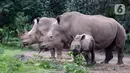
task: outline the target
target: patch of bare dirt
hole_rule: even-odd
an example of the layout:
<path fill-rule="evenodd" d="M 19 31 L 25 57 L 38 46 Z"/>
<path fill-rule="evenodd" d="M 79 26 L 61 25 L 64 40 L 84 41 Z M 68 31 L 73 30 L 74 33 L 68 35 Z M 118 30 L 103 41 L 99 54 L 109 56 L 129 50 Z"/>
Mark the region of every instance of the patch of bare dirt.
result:
<path fill-rule="evenodd" d="M 116 65 L 117 61 L 117 54 L 115 53 L 113 58 L 110 62 L 109 64 L 98 64 L 104 60 L 105 56 L 104 52 L 96 52 L 96 54 L 95 55 L 97 64 L 95 66 L 89 67 L 88 66 L 89 73 L 130 73 L 130 54 L 125 54 L 124 59 L 123 57 L 124 63 L 124 65 Z M 25 52 L 24 55 L 30 56 L 37 55 L 43 56 L 43 59 L 50 59 L 50 55 L 51 57 L 49 50 L 48 52 L 44 52 L 39 54 L 38 52 L 34 51 L 27 51 L 29 52 Z M 67 51 L 64 51 L 63 53 L 63 57 L 62 61 L 67 61 L 65 62 L 69 61 L 72 61 L 73 60 L 72 57 L 70 57 L 67 53 Z"/>
<path fill-rule="evenodd" d="M 130 66 L 128 65 L 123 65 L 109 64 L 97 64 L 93 67 L 90 67 L 89 69 L 89 73 L 130 73 Z"/>

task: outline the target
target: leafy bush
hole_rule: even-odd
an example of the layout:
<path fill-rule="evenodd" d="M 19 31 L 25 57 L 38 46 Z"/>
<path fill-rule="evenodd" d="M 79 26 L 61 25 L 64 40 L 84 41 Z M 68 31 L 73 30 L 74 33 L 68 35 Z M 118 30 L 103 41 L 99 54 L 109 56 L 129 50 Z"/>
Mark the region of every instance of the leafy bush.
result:
<path fill-rule="evenodd" d="M 28 60 L 28 61 L 19 60 L 16 58 L 16 54 L 22 54 L 24 50 L 17 49 L 19 48 L 17 47 L 6 46 L 2 44 L 0 44 L 1 47 L 0 48 L 2 50 L 0 50 L 2 53 L 0 55 L 0 73 L 57 73 L 57 71 L 59 71 L 69 73 L 87 73 L 87 71 L 86 67 L 78 65 L 75 63 L 70 63 L 60 62 L 59 64 L 59 60 L 57 63 L 57 61 L 43 60 L 43 58 L 42 57 L 38 55 L 34 55 L 34 57 L 33 58 Z"/>
<path fill-rule="evenodd" d="M 15 59 L 13 59 L 13 58 L 6 55 L 0 55 L 1 56 L 0 59 L 0 72 L 3 73 L 14 73 L 14 72 L 19 70 L 19 69 L 22 65 L 23 64 L 19 61 Z"/>
<path fill-rule="evenodd" d="M 66 72 L 64 73 L 88 73 L 87 69 L 85 67 L 81 66 L 79 66 L 75 63 L 67 63 L 67 65 L 66 63 L 64 67 Z"/>
<path fill-rule="evenodd" d="M 75 63 L 80 66 L 83 65 L 81 66 L 85 66 L 86 65 L 84 61 L 84 56 L 82 54 L 78 54 L 75 59 Z M 70 56 L 73 56 L 73 52 L 68 52 L 69 57 Z"/>
<path fill-rule="evenodd" d="M 14 22 L 17 33 L 17 35 L 22 32 L 24 32 L 25 29 L 29 30 L 31 28 L 30 25 L 27 24 L 28 18 L 28 16 L 24 16 L 26 15 L 22 12 L 18 12 Z"/>
<path fill-rule="evenodd" d="M 22 61 L 16 59 L 10 56 L 4 54 L 0 54 L 0 73 L 44 73 L 45 71 L 45 69 L 44 68 L 40 68 L 37 66 L 35 66 L 32 64 L 29 65 L 25 63 Z"/>
<path fill-rule="evenodd" d="M 130 33 L 128 33 L 127 36 L 127 38 L 125 46 L 125 51 L 126 53 L 130 53 Z"/>
<path fill-rule="evenodd" d="M 59 64 L 54 63 L 56 62 L 50 61 L 41 61 L 40 65 L 38 66 L 43 68 L 46 69 L 53 69 L 62 70 L 63 68 L 63 66 Z"/>

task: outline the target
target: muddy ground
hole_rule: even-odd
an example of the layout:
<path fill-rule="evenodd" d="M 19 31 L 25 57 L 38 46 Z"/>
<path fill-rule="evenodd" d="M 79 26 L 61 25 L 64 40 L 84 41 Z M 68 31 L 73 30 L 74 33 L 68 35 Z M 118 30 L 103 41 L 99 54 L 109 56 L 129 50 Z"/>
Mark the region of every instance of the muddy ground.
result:
<path fill-rule="evenodd" d="M 109 64 L 101 64 L 99 63 L 103 61 L 105 57 L 104 52 L 101 52 L 97 51 L 96 54 L 96 60 L 97 64 L 95 66 L 89 67 L 88 66 L 89 73 L 130 73 L 130 54 L 125 54 L 124 58 L 123 61 L 124 59 L 124 64 L 122 65 L 116 65 L 117 61 L 117 55 L 118 54 L 114 53 L 114 57 L 110 62 Z M 50 52 L 48 51 L 49 52 L 44 52 L 39 54 L 38 52 L 34 51 L 27 51 L 29 52 L 25 52 L 24 55 L 29 56 L 37 55 L 37 54 L 41 56 L 43 56 L 44 59 L 49 59 L 50 57 Z M 73 60 L 72 57 L 71 57 L 66 53 L 69 51 L 64 51 L 63 53 L 63 57 L 62 61 L 72 61 Z"/>

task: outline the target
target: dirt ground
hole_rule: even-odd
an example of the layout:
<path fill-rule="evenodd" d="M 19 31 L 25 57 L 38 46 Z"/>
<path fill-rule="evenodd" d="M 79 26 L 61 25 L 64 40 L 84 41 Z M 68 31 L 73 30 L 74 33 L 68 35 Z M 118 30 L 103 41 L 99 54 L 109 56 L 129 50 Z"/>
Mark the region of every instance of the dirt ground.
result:
<path fill-rule="evenodd" d="M 109 64 L 101 64 L 99 63 L 103 61 L 105 57 L 104 52 L 96 52 L 95 57 L 96 55 L 96 60 L 97 64 L 95 66 L 89 67 L 88 66 L 89 73 L 130 73 L 130 54 L 125 54 L 124 59 L 123 57 L 124 64 L 122 65 L 116 65 L 117 61 L 117 54 L 114 54 L 114 58 L 111 60 Z M 37 54 L 41 56 L 43 56 L 44 59 L 49 59 L 50 57 L 50 52 L 44 52 L 39 54 L 38 52 L 34 51 L 28 51 L 30 52 L 25 52 L 24 55 L 28 56 L 32 56 Z M 71 58 L 68 54 L 67 56 L 67 51 L 64 51 L 63 53 L 63 57 L 62 61 L 72 61 L 73 60 L 72 57 Z"/>

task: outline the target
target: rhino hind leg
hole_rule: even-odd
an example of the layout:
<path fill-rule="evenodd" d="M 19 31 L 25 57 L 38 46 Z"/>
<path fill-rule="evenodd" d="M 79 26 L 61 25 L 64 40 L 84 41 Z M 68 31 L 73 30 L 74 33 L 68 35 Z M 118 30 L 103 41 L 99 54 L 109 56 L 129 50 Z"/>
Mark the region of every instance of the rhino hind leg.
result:
<path fill-rule="evenodd" d="M 117 64 L 123 64 L 123 60 L 124 54 L 123 49 L 118 47 L 118 60 Z"/>
<path fill-rule="evenodd" d="M 117 64 L 123 64 L 124 50 L 125 43 L 126 35 L 126 34 L 123 27 L 120 26 L 118 30 L 117 36 L 116 39 L 116 45 L 118 56 L 118 60 Z"/>

